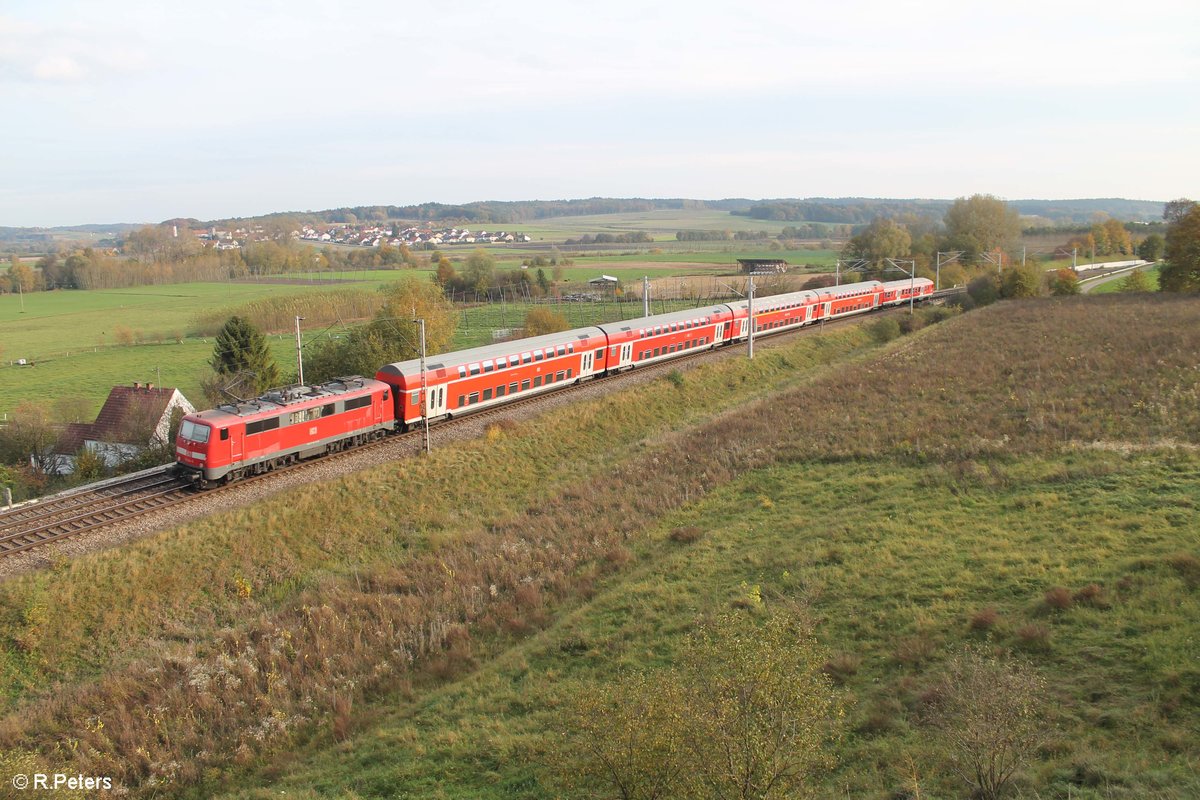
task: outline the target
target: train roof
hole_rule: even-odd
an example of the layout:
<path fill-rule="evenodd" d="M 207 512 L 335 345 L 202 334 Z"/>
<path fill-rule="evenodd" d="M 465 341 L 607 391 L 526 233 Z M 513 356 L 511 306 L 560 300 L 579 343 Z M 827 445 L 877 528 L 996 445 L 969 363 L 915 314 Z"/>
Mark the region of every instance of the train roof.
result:
<path fill-rule="evenodd" d="M 927 278 L 919 277 L 915 278 L 907 278 L 884 282 L 883 286 L 885 290 L 901 289 L 908 288 L 913 285 L 922 286 L 933 285 L 933 281 Z"/>
<path fill-rule="evenodd" d="M 596 327 L 585 327 L 504 342 L 463 350 L 426 356 L 426 372 L 435 372 L 440 369 L 452 370 L 458 367 L 561 345 L 577 344 L 602 335 L 602 331 Z M 377 375 L 415 376 L 420 374 L 420 359 L 411 359 L 406 361 L 387 364 L 378 369 Z"/>
<path fill-rule="evenodd" d="M 366 391 L 375 391 L 387 388 L 385 384 L 370 378 L 359 376 L 346 376 L 318 385 L 300 385 L 274 389 L 255 399 L 233 403 L 222 404 L 215 408 L 191 414 L 188 418 L 199 419 L 209 422 L 219 423 L 264 414 L 277 413 L 283 410 L 318 405 L 347 396 L 354 396 Z"/>
<path fill-rule="evenodd" d="M 607 334 L 618 334 L 635 330 L 648 328 L 710 317 L 727 313 L 727 309 L 721 305 L 714 305 L 643 317 L 602 324 L 597 326 Z"/>

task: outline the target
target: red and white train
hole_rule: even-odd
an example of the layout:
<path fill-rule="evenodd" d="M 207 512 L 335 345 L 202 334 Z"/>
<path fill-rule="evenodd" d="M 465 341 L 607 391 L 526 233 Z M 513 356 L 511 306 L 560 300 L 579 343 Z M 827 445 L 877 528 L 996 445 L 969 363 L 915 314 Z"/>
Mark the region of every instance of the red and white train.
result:
<path fill-rule="evenodd" d="M 747 300 L 571 330 L 427 357 L 424 390 L 419 359 L 381 366 L 374 379 L 352 376 L 316 386 L 286 387 L 254 399 L 185 416 L 176 441 L 177 467 L 202 487 L 267 472 L 296 461 L 346 449 L 422 423 L 439 421 L 583 381 L 678 357 L 688 352 L 747 340 L 752 323 L 756 337 L 931 297 L 934 283 L 925 279 L 884 282 L 872 281 L 757 298 L 754 303 L 754 321 L 749 320 Z"/>

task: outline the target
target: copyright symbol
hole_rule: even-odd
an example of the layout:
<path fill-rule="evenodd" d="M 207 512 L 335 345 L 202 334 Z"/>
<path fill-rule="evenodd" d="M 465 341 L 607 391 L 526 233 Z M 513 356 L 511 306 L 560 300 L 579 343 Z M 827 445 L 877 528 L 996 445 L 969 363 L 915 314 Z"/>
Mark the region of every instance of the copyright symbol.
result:
<path fill-rule="evenodd" d="M 28 776 L 21 774 L 16 774 L 12 779 L 12 784 L 15 789 L 19 790 L 23 790 L 27 788 L 29 784 Z"/>

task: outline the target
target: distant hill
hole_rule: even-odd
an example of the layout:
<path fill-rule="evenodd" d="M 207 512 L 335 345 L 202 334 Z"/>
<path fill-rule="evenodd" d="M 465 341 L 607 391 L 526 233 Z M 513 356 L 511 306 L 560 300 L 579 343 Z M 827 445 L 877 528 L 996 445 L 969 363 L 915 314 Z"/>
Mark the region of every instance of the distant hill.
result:
<path fill-rule="evenodd" d="M 400 206 L 384 205 L 346 207 L 316 211 L 279 212 L 251 217 L 204 220 L 181 218 L 163 221 L 191 227 L 221 226 L 285 219 L 313 223 L 357 223 L 392 220 L 499 225 L 561 217 L 693 209 L 716 210 L 754 219 L 785 221 L 865 224 L 876 216 L 940 218 L 953 201 L 948 199 L 834 198 L 723 199 L 703 200 L 680 198 L 592 198 L 577 199 L 510 201 L 479 201 L 462 204 L 427 203 Z M 1124 221 L 1152 222 L 1161 220 L 1164 202 L 1108 198 L 1064 200 L 1010 200 L 1022 215 L 1038 218 L 1053 225 L 1077 225 L 1092 222 L 1096 215 L 1108 215 Z M 0 227 L 0 243 L 15 244 L 46 243 L 70 238 L 120 237 L 143 223 L 115 223 L 49 227 Z"/>

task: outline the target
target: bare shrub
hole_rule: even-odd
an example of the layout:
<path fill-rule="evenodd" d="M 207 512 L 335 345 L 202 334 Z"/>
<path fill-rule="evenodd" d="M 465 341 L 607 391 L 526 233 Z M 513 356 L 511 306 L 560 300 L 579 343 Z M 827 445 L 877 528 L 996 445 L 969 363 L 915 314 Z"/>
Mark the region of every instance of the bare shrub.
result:
<path fill-rule="evenodd" d="M 1073 602 L 1072 593 L 1067 589 L 1063 587 L 1053 587 L 1044 593 L 1044 604 L 1050 609 L 1060 611 L 1068 609 L 1072 606 Z"/>
<path fill-rule="evenodd" d="M 939 700 L 928 709 L 924 718 L 940 731 L 946 743 L 947 767 L 972 789 L 972 796 L 986 800 L 997 800 L 1007 794 L 1016 771 L 1036 754 L 1045 733 L 1041 713 L 1045 705 L 1046 684 L 1043 678 L 1026 662 L 998 656 L 978 649 L 968 649 L 949 659 Z"/>
<path fill-rule="evenodd" d="M 1028 649 L 1037 650 L 1044 650 L 1049 648 L 1051 637 L 1050 629 L 1044 625 L 1036 623 L 1030 623 L 1023 626 L 1016 631 L 1016 636 L 1020 644 Z"/>
<path fill-rule="evenodd" d="M 628 548 L 618 545 L 610 548 L 604 553 L 604 559 L 615 566 L 623 566 L 634 560 L 634 555 Z"/>
<path fill-rule="evenodd" d="M 969 626 L 971 630 L 978 631 L 987 631 L 992 629 L 997 623 L 999 619 L 998 611 L 993 607 L 987 607 L 978 611 L 972 615 L 969 621 Z"/>
<path fill-rule="evenodd" d="M 822 670 L 836 685 L 844 685 L 848 679 L 857 673 L 862 661 L 861 657 L 854 654 L 843 653 L 833 657 L 824 663 Z"/>
<path fill-rule="evenodd" d="M 697 526 L 684 526 L 673 529 L 669 536 L 670 540 L 677 543 L 688 544 L 698 541 L 703 535 L 703 530 Z"/>
<path fill-rule="evenodd" d="M 1168 563 L 1179 575 L 1190 590 L 1200 587 L 1200 558 L 1190 553 L 1178 553 L 1168 558 Z"/>
<path fill-rule="evenodd" d="M 1072 597 L 1074 602 L 1084 605 L 1099 608 L 1104 608 L 1108 605 L 1103 588 L 1099 584 L 1091 583 L 1082 587 L 1075 592 Z"/>

